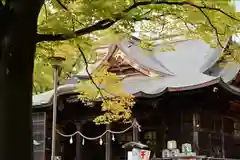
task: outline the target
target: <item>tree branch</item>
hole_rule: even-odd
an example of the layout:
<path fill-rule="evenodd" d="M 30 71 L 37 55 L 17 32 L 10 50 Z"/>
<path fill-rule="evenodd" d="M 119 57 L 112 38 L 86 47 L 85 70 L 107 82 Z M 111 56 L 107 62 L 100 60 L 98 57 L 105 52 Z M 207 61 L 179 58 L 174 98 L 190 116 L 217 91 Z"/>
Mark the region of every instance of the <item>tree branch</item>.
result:
<path fill-rule="evenodd" d="M 179 19 L 183 22 L 186 28 L 188 29 L 189 33 L 197 33 L 191 29 L 188 25 L 189 23 L 190 25 L 190 23 L 186 21 L 182 18 L 180 17 L 176 17 Z M 191 23 L 191 25 L 192 25 L 192 24 Z"/>
<path fill-rule="evenodd" d="M 38 92 L 36 87 L 33 82 L 33 93 L 37 94 Z"/>
<path fill-rule="evenodd" d="M 115 21 L 110 19 L 105 19 L 107 20 L 102 20 L 93 25 L 90 26 L 76 31 L 75 30 L 74 37 L 71 33 L 70 35 L 66 34 L 54 34 L 56 35 L 48 34 L 38 34 L 37 37 L 37 42 L 46 41 L 55 41 L 66 40 L 74 38 L 78 36 L 80 36 L 99 30 L 103 30 L 108 28 L 113 25 L 113 24 L 117 22 L 115 19 Z"/>
<path fill-rule="evenodd" d="M 124 12 L 128 12 L 133 9 L 137 8 L 139 6 L 144 6 L 154 4 L 159 4 L 176 5 L 181 5 L 179 6 L 187 5 L 191 6 L 195 8 L 202 9 L 214 10 L 220 12 L 225 15 L 232 19 L 233 19 L 240 22 L 240 20 L 232 16 L 219 8 L 211 7 L 205 6 L 207 5 L 201 6 L 200 6 L 188 1 L 176 2 L 172 2 L 172 1 L 170 2 L 166 0 L 151 0 L 153 1 L 148 1 L 138 2 L 129 7 L 128 9 L 124 10 Z"/>
<path fill-rule="evenodd" d="M 118 21 L 122 19 L 120 18 L 123 18 L 118 16 L 122 14 L 117 14 L 114 16 L 118 18 L 114 19 L 105 19 L 98 22 L 97 23 L 85 28 L 80 29 L 74 32 L 74 35 L 58 34 L 37 34 L 37 42 L 46 41 L 54 41 L 65 40 L 75 38 L 75 37 L 84 35 L 95 31 L 107 29 L 108 28 L 115 24 Z M 140 6 L 146 6 L 156 4 L 177 5 L 182 6 L 186 5 L 191 6 L 198 9 L 203 13 L 203 9 L 213 10 L 219 12 L 228 17 L 239 22 L 240 22 L 240 20 L 232 16 L 219 8 L 209 7 L 204 5 L 204 6 L 197 5 L 193 3 L 188 1 L 176 2 L 169 1 L 163 0 L 150 0 L 152 1 L 147 1 L 137 2 L 132 5 L 126 9 L 119 13 L 127 13 L 136 8 Z"/>
<path fill-rule="evenodd" d="M 83 60 L 85 64 L 85 69 L 88 75 L 90 80 L 96 88 L 98 91 L 103 101 L 104 99 L 105 101 L 105 98 L 102 92 L 101 91 L 101 90 L 94 80 L 93 77 L 92 77 L 90 72 L 89 71 L 88 67 L 88 63 L 85 55 L 79 44 L 77 44 L 77 47 L 83 58 Z"/>
<path fill-rule="evenodd" d="M 84 53 L 79 44 L 77 44 L 77 47 L 80 53 L 83 58 L 84 63 L 85 65 L 85 69 L 88 75 L 89 79 L 93 84 L 95 86 L 99 93 L 101 98 L 103 98 L 100 100 L 105 101 L 109 100 L 112 98 L 105 97 L 102 92 L 102 90 L 109 94 L 115 98 L 121 97 L 111 93 L 110 92 L 103 88 L 101 88 L 97 85 L 92 76 L 90 72 L 89 73 L 89 68 L 88 64 L 89 64 L 87 61 L 87 59 Z"/>
<path fill-rule="evenodd" d="M 46 3 L 44 3 L 44 6 L 46 21 L 48 17 L 48 13 Z"/>
<path fill-rule="evenodd" d="M 68 9 L 60 0 L 56 0 L 59 5 L 65 10 L 68 11 Z"/>
<path fill-rule="evenodd" d="M 131 18 L 135 21 L 149 20 L 150 20 L 150 18 L 145 16 L 147 15 L 153 10 L 151 9 L 147 11 L 139 16 L 140 17 L 142 18 L 133 18 L 135 17 Z"/>
<path fill-rule="evenodd" d="M 79 54 L 75 61 L 73 63 L 71 68 L 74 68 L 76 67 L 82 56 L 82 54 Z M 66 72 L 65 78 L 70 78 L 72 76 L 73 70 L 73 69 L 69 72 Z M 93 64 L 98 63 L 96 62 L 100 59 L 96 58 L 93 62 L 89 62 L 89 61 L 84 63 L 84 64 L 88 63 L 86 64 Z"/>
<path fill-rule="evenodd" d="M 217 41 L 221 48 L 225 48 L 221 43 L 218 30 L 217 29 L 213 24 L 210 19 L 204 11 L 200 8 L 199 9 L 204 16 L 207 20 L 210 25 L 213 29 L 216 35 Z"/>

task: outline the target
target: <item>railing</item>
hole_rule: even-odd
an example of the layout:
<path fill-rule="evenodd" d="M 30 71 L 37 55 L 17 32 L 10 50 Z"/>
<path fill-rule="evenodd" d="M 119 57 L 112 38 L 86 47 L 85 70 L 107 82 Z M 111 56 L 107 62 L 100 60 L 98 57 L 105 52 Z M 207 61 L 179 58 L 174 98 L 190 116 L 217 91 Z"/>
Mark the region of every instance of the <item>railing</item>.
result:
<path fill-rule="evenodd" d="M 240 159 L 232 158 L 217 158 L 213 157 L 201 156 L 176 156 L 176 157 L 160 158 L 153 158 L 153 160 L 240 160 Z"/>
<path fill-rule="evenodd" d="M 44 160 L 45 158 L 45 138 L 46 126 L 45 122 L 46 118 L 46 113 L 40 112 L 36 113 L 33 113 L 32 117 L 33 121 L 33 140 L 37 141 L 38 145 L 34 145 L 34 150 L 33 157 L 34 155 L 34 160 Z"/>
<path fill-rule="evenodd" d="M 232 158 L 217 158 L 207 157 L 206 160 L 240 160 L 240 159 Z"/>
<path fill-rule="evenodd" d="M 203 160 L 207 157 L 205 156 L 174 156 L 174 157 L 160 158 L 155 158 L 152 160 L 190 160 L 194 159 L 199 160 Z"/>

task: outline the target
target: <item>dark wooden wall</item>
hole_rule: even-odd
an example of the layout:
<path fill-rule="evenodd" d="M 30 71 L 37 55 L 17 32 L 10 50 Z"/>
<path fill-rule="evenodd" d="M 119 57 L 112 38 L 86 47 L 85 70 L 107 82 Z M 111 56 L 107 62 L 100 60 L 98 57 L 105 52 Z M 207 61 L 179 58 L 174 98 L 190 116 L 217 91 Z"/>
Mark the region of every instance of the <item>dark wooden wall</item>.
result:
<path fill-rule="evenodd" d="M 168 140 L 176 140 L 180 149 L 182 143 L 192 143 L 194 150 L 201 154 L 217 157 L 223 157 L 240 158 L 240 125 L 236 125 L 240 119 L 235 113 L 235 111 L 230 111 L 232 101 L 236 101 L 236 97 L 225 91 L 219 87 L 217 92 L 213 92 L 213 86 L 197 90 L 181 92 L 168 93 L 159 97 L 151 98 L 136 98 L 136 105 L 133 109 L 133 115 L 142 127 L 142 132 L 139 133 L 140 140 L 141 142 L 149 145 L 151 149 L 155 152 L 156 156 L 161 156 L 161 150 L 165 148 Z M 106 129 L 103 127 L 96 126 L 91 122 L 93 118 L 101 114 L 101 110 L 99 104 L 91 107 L 85 106 L 80 102 L 75 102 L 71 103 L 66 99 L 70 96 L 66 96 L 61 98 L 63 101 L 64 109 L 58 111 L 58 124 L 64 126 L 68 123 L 78 123 L 84 121 L 90 121 L 85 125 L 83 125 L 83 132 L 89 136 L 96 136 L 101 134 Z M 120 135 L 116 137 L 116 141 L 112 143 L 112 153 L 113 160 L 118 160 L 123 159 L 126 155 L 126 150 L 121 149 L 121 145 L 125 142 L 133 139 L 131 130 L 121 136 Z M 88 154 L 87 149 L 94 148 L 94 155 L 103 158 L 104 146 L 100 146 L 97 141 L 86 141 L 86 145 L 83 149 L 85 155 Z M 119 123 L 113 123 L 112 126 L 113 130 L 121 130 L 128 127 L 128 124 L 123 124 Z M 49 114 L 48 118 L 51 119 L 51 112 L 48 112 Z M 239 107 L 235 105 L 235 110 Z M 87 158 L 91 160 L 91 155 Z"/>

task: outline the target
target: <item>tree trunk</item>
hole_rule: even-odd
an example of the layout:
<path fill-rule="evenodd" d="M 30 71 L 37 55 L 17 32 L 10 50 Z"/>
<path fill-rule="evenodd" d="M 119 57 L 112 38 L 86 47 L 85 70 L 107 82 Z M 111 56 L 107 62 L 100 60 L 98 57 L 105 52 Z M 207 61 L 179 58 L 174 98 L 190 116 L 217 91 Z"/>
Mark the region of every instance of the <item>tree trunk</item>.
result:
<path fill-rule="evenodd" d="M 32 87 L 33 81 L 32 79 L 34 56 L 36 45 L 36 39 L 37 19 L 42 3 L 36 0 L 12 0 L 4 7 L 9 11 L 1 16 L 0 19 L 6 19 L 8 20 L 4 25 L 0 26 L 1 33 L 0 38 L 0 160 L 33 160 L 32 148 L 33 144 L 32 135 L 32 113 L 31 115 L 32 107 Z M 1 23 L 5 23 L 2 20 Z"/>

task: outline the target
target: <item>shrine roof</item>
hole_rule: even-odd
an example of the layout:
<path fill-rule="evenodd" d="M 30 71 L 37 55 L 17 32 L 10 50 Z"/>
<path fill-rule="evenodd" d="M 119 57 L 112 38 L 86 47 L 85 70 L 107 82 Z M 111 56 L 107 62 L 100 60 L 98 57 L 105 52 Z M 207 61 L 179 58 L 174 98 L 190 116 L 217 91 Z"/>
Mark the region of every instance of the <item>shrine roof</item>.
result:
<path fill-rule="evenodd" d="M 103 59 L 97 64 L 91 72 L 92 72 L 101 65 L 103 61 L 107 59 L 114 51 L 116 47 L 129 59 L 137 65 L 133 66 L 134 68 L 140 67 L 149 70 L 154 73 L 150 76 L 132 76 L 124 78 L 122 82 L 124 89 L 129 93 L 139 97 L 154 97 L 159 96 L 167 92 L 190 90 L 218 84 L 234 94 L 240 95 L 240 89 L 229 84 L 236 76 L 240 68 L 239 64 L 232 62 L 224 61 L 220 61 L 220 56 L 223 51 L 221 48 L 212 48 L 202 40 L 186 39 L 171 42 L 175 49 L 171 51 L 161 52 L 161 49 L 168 45 L 158 41 L 155 42 L 155 46 L 151 51 L 151 53 L 145 54 L 146 51 L 139 46 L 140 41 L 136 38 L 131 40 L 124 40 L 117 44 L 111 45 Z M 77 87 L 77 79 L 83 79 L 87 77 L 86 73 L 80 72 L 75 78 L 64 85 L 59 87 L 58 92 L 59 95 L 70 93 Z M 38 95 L 33 96 L 33 106 L 39 106 L 51 103 L 53 94 L 53 91 L 49 91 Z"/>

